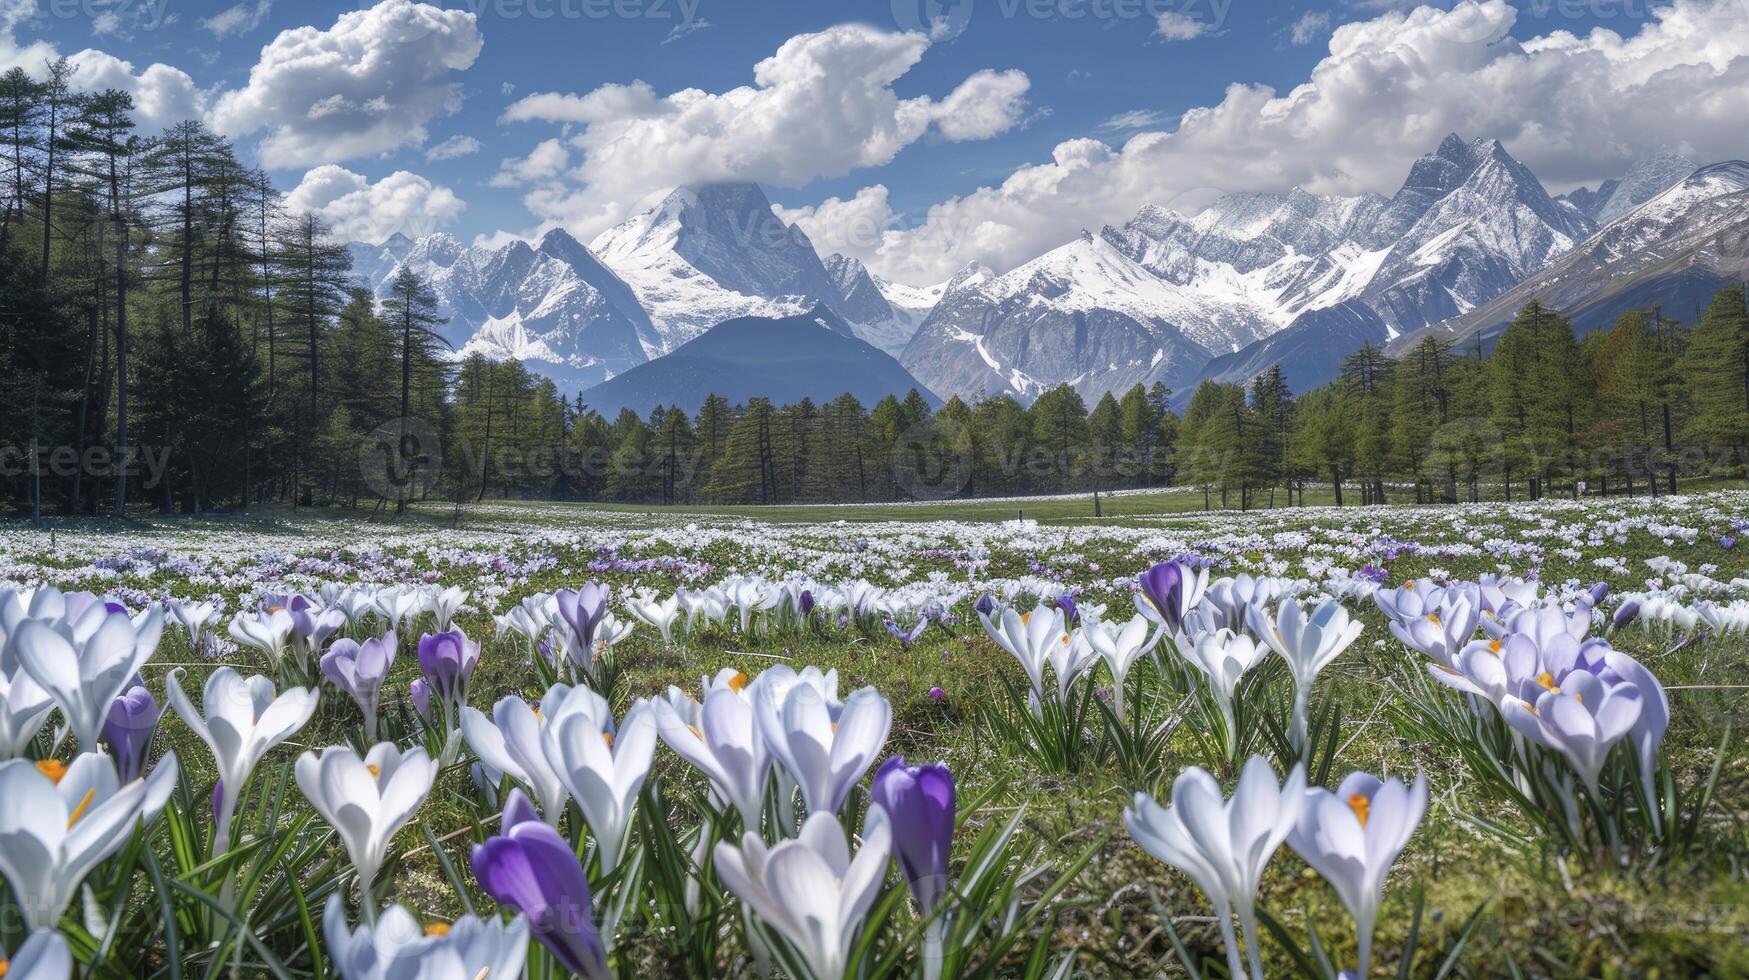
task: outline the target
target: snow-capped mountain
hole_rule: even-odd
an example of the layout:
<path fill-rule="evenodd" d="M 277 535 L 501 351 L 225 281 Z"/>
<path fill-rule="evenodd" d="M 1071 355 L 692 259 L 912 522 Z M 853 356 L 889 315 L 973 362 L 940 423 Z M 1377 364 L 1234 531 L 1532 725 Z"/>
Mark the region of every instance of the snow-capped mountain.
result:
<path fill-rule="evenodd" d="M 494 359 L 516 359 L 568 385 L 594 384 L 648 359 L 640 338 L 655 335 L 647 315 L 630 288 L 563 230 L 553 230 L 536 247 L 519 240 L 497 248 L 466 247 L 447 234 L 437 233 L 410 243 L 401 235 L 377 246 L 353 245 L 354 271 L 381 299 L 403 267 L 426 277 L 439 301 L 440 311 L 449 321 L 442 333 L 459 355 L 479 353 Z"/>
<path fill-rule="evenodd" d="M 1496 326 L 1532 294 L 1562 310 L 1590 302 L 1600 318 L 1622 304 L 1685 300 L 1745 263 L 1744 164 L 1722 164 L 1696 172 L 1673 152 L 1641 160 L 1622 178 L 1556 198 L 1496 141 L 1452 137 L 1417 161 L 1395 195 L 1324 196 L 1302 191 L 1226 195 L 1193 216 L 1149 205 L 1125 223 L 1081 236 L 1002 275 L 974 262 L 945 283 L 923 289 L 882 280 L 854 258 L 818 255 L 805 233 L 778 217 L 761 189 L 748 183 L 679 188 L 654 207 L 601 234 L 587 247 L 558 230 L 538 242 L 468 248 L 446 234 L 352 246 L 355 272 L 381 296 L 403 266 L 427 275 L 452 321 L 447 334 L 459 351 L 520 360 L 568 385 L 592 385 L 672 351 L 729 319 L 796 317 L 823 305 L 833 314 L 817 322 L 890 353 L 938 396 L 1010 393 L 1028 401 L 1055 384 L 1071 383 L 1087 397 L 1159 380 L 1184 392 L 1204 378 L 1240 381 L 1273 363 L 1292 361 L 1296 391 L 1328 380 L 1340 358 L 1361 342 L 1402 342 L 1433 325 L 1455 337 Z"/>
<path fill-rule="evenodd" d="M 562 230 L 552 230 L 535 246 L 518 240 L 496 248 L 468 247 L 442 232 L 411 241 L 399 234 L 380 244 L 352 243 L 354 273 L 381 298 L 404 266 L 428 278 L 450 323 L 444 333 L 458 353 L 519 360 L 568 386 L 593 385 L 676 348 L 723 321 L 744 317 L 781 317 L 805 313 L 822 302 L 835 313 L 828 325 L 896 354 L 928 313 L 927 291 L 881 282 L 855 260 L 834 256 L 831 268 L 822 262 L 803 231 L 778 219 L 764 193 L 752 184 L 733 184 L 678 189 L 655 207 L 603 233 L 588 248 Z"/>
<path fill-rule="evenodd" d="M 1578 334 L 1609 327 L 1623 311 L 1660 306 L 1668 317 L 1689 322 L 1719 288 L 1749 275 L 1749 162 L 1731 161 L 1703 167 L 1639 205 L 1541 270 L 1466 315 L 1430 329 L 1436 335 L 1466 347 L 1479 340 L 1485 345 L 1533 298 L 1569 316 Z M 1405 345 L 1419 338 L 1413 334 L 1398 342 Z"/>
<path fill-rule="evenodd" d="M 835 254 L 826 257 L 824 267 L 840 299 L 836 309 L 850 321 L 857 336 L 894 356 L 898 356 L 939 298 L 939 286 L 931 299 L 930 291 L 888 282 L 875 276 L 857 259 Z"/>
<path fill-rule="evenodd" d="M 1327 197 L 1304 192 L 1227 195 L 1193 217 L 1149 206 L 1124 225 L 1081 238 L 957 296 L 945 296 L 905 350 L 901 362 L 942 395 L 1006 391 L 1026 399 L 1055 384 L 1070 382 L 1089 397 L 1156 380 L 1184 388 L 1211 359 L 1241 351 L 1300 321 L 1305 314 L 1354 302 L 1371 310 L 1390 337 L 1463 313 L 1505 291 L 1591 234 L 1595 225 L 1577 206 L 1551 198 L 1534 175 L 1493 140 L 1467 141 L 1452 135 L 1415 164 L 1395 196 Z M 1336 318 L 1353 334 L 1353 317 Z M 1315 317 L 1301 333 L 1315 332 Z"/>
<path fill-rule="evenodd" d="M 649 313 L 655 333 L 645 344 L 651 357 L 670 351 L 726 320 L 741 317 L 781 317 L 805 312 L 823 301 L 854 328 L 860 319 L 852 313 L 803 230 L 778 219 L 764 193 L 753 184 L 723 184 L 677 189 L 656 206 L 600 234 L 589 249 L 627 281 Z"/>
<path fill-rule="evenodd" d="M 1635 161 L 1625 177 L 1607 180 L 1596 189 L 1581 188 L 1562 197 L 1576 206 L 1600 226 L 1608 224 L 1636 209 L 1642 204 L 1691 175 L 1698 168 L 1695 162 L 1667 148 L 1662 148 L 1655 154 Z"/>
<path fill-rule="evenodd" d="M 1109 239 L 1084 232 L 1080 238 L 999 277 L 980 267 L 964 270 L 945 287 L 940 301 L 904 350 L 901 363 L 940 396 L 1012 393 L 1027 401 L 1063 380 L 1100 391 L 1174 376 L 1207 361 L 1210 352 L 1173 324 L 1171 314 L 1189 310 L 1186 293 L 1131 259 Z"/>

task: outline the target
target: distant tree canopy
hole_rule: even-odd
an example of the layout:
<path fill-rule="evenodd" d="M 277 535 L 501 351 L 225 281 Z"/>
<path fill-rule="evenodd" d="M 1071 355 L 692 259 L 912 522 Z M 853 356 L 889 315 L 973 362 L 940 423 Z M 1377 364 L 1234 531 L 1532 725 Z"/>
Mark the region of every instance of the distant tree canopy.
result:
<path fill-rule="evenodd" d="M 1349 355 L 1334 383 L 1296 394 L 1277 365 L 1242 385 L 1204 381 L 1177 415 L 1164 385 L 1100 393 L 1093 401 L 1066 384 L 1042 391 L 1029 406 L 1005 395 L 931 405 L 918 391 L 865 406 L 847 393 L 826 402 L 732 404 L 713 394 L 691 415 L 673 406 L 605 419 L 583 399 L 522 367 L 449 352 L 432 285 L 405 269 L 376 297 L 352 278 L 349 252 L 316 215 L 290 213 L 265 175 L 240 165 L 230 144 L 192 121 L 151 136 L 137 133 L 127 92 L 80 93 L 67 62 L 55 62 L 37 79 L 15 68 L 0 77 L 0 511 L 99 515 L 141 505 L 195 513 L 267 502 L 405 507 L 411 501 L 521 497 L 663 504 L 837 502 L 1112 490 L 1177 484 L 1196 488 L 1209 506 L 1251 507 L 1302 504 L 1307 485 L 1331 486 L 1338 502 L 1433 501 L 1570 492 L 1660 492 L 1685 468 L 1740 475 L 1749 445 L 1749 324 L 1742 287 L 1723 290 L 1691 331 L 1644 310 L 1624 315 L 1614 329 L 1577 340 L 1564 317 L 1532 302 L 1483 356 L 1429 336 L 1393 357 L 1370 345 Z"/>

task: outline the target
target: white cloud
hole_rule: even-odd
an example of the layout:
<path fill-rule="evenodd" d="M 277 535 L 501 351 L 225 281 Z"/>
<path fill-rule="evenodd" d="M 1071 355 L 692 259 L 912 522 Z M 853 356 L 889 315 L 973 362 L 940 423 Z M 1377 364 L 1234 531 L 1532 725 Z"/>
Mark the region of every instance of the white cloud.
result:
<path fill-rule="evenodd" d="M 335 165 L 321 165 L 307 172 L 297 186 L 285 198 L 289 211 L 315 213 L 330 223 L 340 239 L 378 243 L 399 232 L 415 238 L 430 233 L 454 221 L 466 207 L 463 201 L 447 188 L 431 183 L 426 177 L 400 170 L 373 184 L 366 177 Z"/>
<path fill-rule="evenodd" d="M 429 148 L 425 153 L 427 160 L 434 161 L 452 160 L 476 154 L 483 148 L 479 140 L 471 136 L 457 134 Z"/>
<path fill-rule="evenodd" d="M 100 50 L 85 49 L 67 57 L 74 70 L 69 84 L 82 91 L 99 91 L 112 88 L 128 92 L 134 97 L 136 122 L 141 135 L 153 135 L 172 124 L 203 116 L 208 98 L 188 74 L 172 66 L 156 62 L 137 74 L 132 64 Z M 46 64 L 62 55 L 52 43 L 40 41 L 21 43 L 16 40 L 16 32 L 42 13 L 35 0 L 0 0 L 0 72 L 18 66 L 34 77 L 44 76 Z"/>
<path fill-rule="evenodd" d="M 263 49 L 245 87 L 222 95 L 209 121 L 220 132 L 236 138 L 267 129 L 260 148 L 263 162 L 270 167 L 305 166 L 377 155 L 426 141 L 426 123 L 460 108 L 460 94 L 449 73 L 470 68 L 484 44 L 473 14 L 404 0 L 382 0 L 373 7 L 342 14 L 328 30 L 308 26 L 282 32 Z"/>
<path fill-rule="evenodd" d="M 901 99 L 892 86 L 918 63 L 931 43 L 924 35 L 891 33 L 854 23 L 792 38 L 754 68 L 753 84 L 717 94 L 689 88 L 663 96 L 643 81 L 605 85 L 583 94 L 536 93 L 513 103 L 504 115 L 508 122 L 545 122 L 573 126 L 569 142 L 580 158 L 559 181 L 532 190 L 525 200 L 543 221 L 563 224 L 585 238 L 629 214 L 641 201 L 681 184 L 743 179 L 790 187 L 890 162 L 903 148 L 928 137 L 953 141 L 990 138 L 1023 122 L 1029 81 L 1022 72 L 977 71 L 939 100 L 926 95 Z"/>
<path fill-rule="evenodd" d="M 1160 125 L 1173 118 L 1168 114 L 1158 110 L 1129 110 L 1109 117 L 1098 125 L 1097 129 L 1117 131 L 1134 130 Z"/>
<path fill-rule="evenodd" d="M 1316 40 L 1331 26 L 1331 15 L 1324 11 L 1306 11 L 1290 27 L 1290 43 L 1296 46 L 1306 45 Z"/>
<path fill-rule="evenodd" d="M 76 70 L 71 78 L 75 87 L 87 91 L 100 91 L 111 88 L 129 92 L 134 98 L 136 123 L 142 134 L 155 133 L 178 123 L 200 119 L 206 108 L 207 96 L 187 73 L 168 65 L 155 63 L 136 75 L 131 63 L 94 49 L 86 49 L 68 57 Z"/>
<path fill-rule="evenodd" d="M 544 180 L 550 180 L 563 174 L 570 164 L 570 152 L 561 140 L 555 138 L 542 141 L 525 157 L 502 160 L 499 172 L 489 181 L 493 187 L 517 187 Z"/>
<path fill-rule="evenodd" d="M 271 10 L 272 0 L 257 0 L 253 6 L 243 2 L 232 6 L 209 18 L 199 20 L 199 25 L 219 39 L 251 32 L 263 22 Z"/>
<path fill-rule="evenodd" d="M 664 45 L 677 41 L 696 32 L 716 26 L 711 22 L 702 18 L 688 18 L 675 25 L 660 43 Z"/>
<path fill-rule="evenodd" d="M 887 187 L 878 184 L 860 189 L 849 201 L 834 196 L 812 207 L 792 208 L 774 206 L 774 210 L 785 223 L 800 225 L 821 255 L 836 253 L 849 255 L 868 254 L 880 246 L 886 234 L 896 227 L 897 217 L 889 205 Z"/>
<path fill-rule="evenodd" d="M 1087 138 L 1059 144 L 1049 161 L 1020 167 L 1001 183 L 939 203 L 921 217 L 891 217 L 877 246 L 851 252 L 882 275 L 911 283 L 937 282 L 974 258 L 1004 270 L 1065 242 L 1079 230 L 1126 219 L 1145 203 L 1169 206 L 1187 196 L 1206 203 L 1209 191 L 1283 191 L 1295 186 L 1322 193 L 1394 192 L 1415 158 L 1432 150 L 1448 132 L 1499 139 L 1556 191 L 1622 174 L 1633 159 L 1667 145 L 1695 159 L 1713 161 L 1743 156 L 1741 108 L 1749 102 L 1749 21 L 1739 0 L 1680 0 L 1653 10 L 1631 37 L 1600 28 L 1580 37 L 1565 30 L 1520 41 L 1507 35 L 1517 13 L 1502 0 L 1466 1 L 1448 11 L 1425 7 L 1338 26 L 1311 78 L 1284 94 L 1264 85 L 1231 84 L 1219 104 L 1188 111 L 1173 132 L 1139 132 L 1118 147 Z"/>
<path fill-rule="evenodd" d="M 20 66 L 34 76 L 39 76 L 45 63 L 60 55 L 53 44 L 43 41 L 20 42 L 15 38 L 18 29 L 42 14 L 36 0 L 0 0 L 0 71 Z"/>
<path fill-rule="evenodd" d="M 1168 41 L 1185 41 L 1194 39 L 1208 33 L 1209 26 L 1192 15 L 1181 11 L 1166 11 L 1159 14 L 1156 21 L 1156 35 Z"/>

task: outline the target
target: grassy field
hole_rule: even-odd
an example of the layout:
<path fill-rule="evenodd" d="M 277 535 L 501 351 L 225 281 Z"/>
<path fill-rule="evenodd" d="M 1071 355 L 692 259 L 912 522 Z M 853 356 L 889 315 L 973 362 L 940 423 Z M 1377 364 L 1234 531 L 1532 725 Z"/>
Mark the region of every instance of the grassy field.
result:
<path fill-rule="evenodd" d="M 829 623 L 806 631 L 741 634 L 732 616 L 665 649 L 645 625 L 615 649 L 626 674 L 621 705 L 730 666 L 751 675 L 775 662 L 837 669 L 842 691 L 873 684 L 893 703 L 895 723 L 884 753 L 946 762 L 959 778 L 961 801 L 982 800 L 973 829 L 1022 813 L 1022 831 L 1052 867 L 1034 890 L 1086 852 L 1092 858 L 1055 901 L 1046 925 L 1054 952 L 1074 951 L 1075 973 L 1092 976 L 1179 975 L 1161 912 L 1212 977 L 1225 974 L 1219 937 L 1205 899 L 1188 879 L 1142 853 L 1118 817 L 1136 789 L 1163 799 L 1184 766 L 1214 764 L 1171 681 L 1145 666 L 1137 683 L 1146 710 L 1179 722 L 1143 771 L 1124 771 L 1089 724 L 1087 758 L 1072 771 L 1046 771 L 1002 740 L 987 717 L 1022 673 L 967 614 L 973 598 L 1006 587 L 1023 603 L 1056 588 L 1128 618 L 1130 578 L 1153 562 L 1190 552 L 1214 562 L 1214 575 L 1265 574 L 1302 579 L 1313 594 L 1369 565 L 1391 582 L 1530 574 L 1568 597 L 1599 580 L 1617 590 L 1726 603 L 1749 595 L 1744 547 L 1723 544 L 1749 510 L 1743 493 L 1463 507 L 1318 508 L 1201 514 L 1201 495 L 1175 491 L 1106 496 L 1096 523 L 1089 498 L 889 506 L 684 510 L 491 503 L 453 512 L 430 505 L 397 520 L 309 511 L 206 520 L 143 518 L 122 527 L 77 523 L 0 532 L 0 580 L 109 592 L 137 605 L 167 597 L 219 599 L 231 613 L 278 589 L 315 590 L 322 582 L 456 584 L 473 594 L 459 624 L 487 644 L 471 702 L 541 694 L 522 648 L 495 635 L 492 617 L 525 597 L 597 579 L 613 588 L 615 611 L 635 592 L 699 588 L 732 575 L 804 574 L 821 583 L 866 579 L 901 594 L 949 596 L 959 612 L 907 650 L 885 632 Z M 1415 736 L 1402 695 L 1425 676 L 1421 657 L 1396 643 L 1371 600 L 1347 601 L 1366 629 L 1321 677 L 1314 697 L 1340 718 L 1330 780 L 1352 770 L 1427 775 L 1433 793 L 1428 815 L 1392 875 L 1379 926 L 1375 970 L 1397 972 L 1417 894 L 1425 904 L 1411 976 L 1749 977 L 1749 752 L 1741 738 L 1749 712 L 1749 641 L 1727 630 L 1677 634 L 1628 628 L 1611 640 L 1649 665 L 1670 692 L 1673 719 L 1664 747 L 1677 784 L 1690 791 L 1720 765 L 1716 799 L 1700 819 L 1698 843 L 1678 854 L 1644 847 L 1623 854 L 1561 849 L 1441 746 Z M 462 906 L 424 832 L 428 828 L 458 867 L 493 812 L 469 780 L 464 753 L 403 835 L 388 895 L 428 916 L 454 916 Z M 1269 866 L 1261 904 L 1297 937 L 1313 924 L 1337 964 L 1353 956 L 1353 928 L 1330 888 L 1285 848 Z M 254 800 L 263 804 L 302 748 L 359 741 L 356 709 L 330 688 L 313 724 L 267 759 Z M 682 973 L 663 934 L 631 926 L 622 932 L 618 955 L 623 976 Z M 690 825 L 705 783 L 671 752 L 659 748 L 654 769 L 677 825 Z M 407 633 L 385 695 L 386 735 L 410 744 L 417 736 L 406 692 L 418 670 Z M 211 756 L 172 716 L 159 743 L 176 749 L 197 797 L 213 783 Z M 174 635 L 144 675 L 157 693 L 170 666 L 184 666 L 191 692 L 211 664 Z M 264 937 L 296 975 L 310 975 L 316 960 L 294 923 Z M 91 975 L 159 974 L 166 952 L 144 935 L 152 971 L 118 958 Z M 724 974 L 748 969 L 738 940 L 725 934 L 717 965 Z M 1298 974 L 1279 942 L 1261 940 L 1272 975 Z M 283 816 L 264 808 L 252 812 L 258 834 L 270 839 Z M 1476 913 L 1477 931 L 1448 963 L 1443 953 Z M 222 660 L 259 671 L 258 659 L 232 650 Z M 1715 754 L 1727 731 L 1738 734 L 1722 761 Z"/>

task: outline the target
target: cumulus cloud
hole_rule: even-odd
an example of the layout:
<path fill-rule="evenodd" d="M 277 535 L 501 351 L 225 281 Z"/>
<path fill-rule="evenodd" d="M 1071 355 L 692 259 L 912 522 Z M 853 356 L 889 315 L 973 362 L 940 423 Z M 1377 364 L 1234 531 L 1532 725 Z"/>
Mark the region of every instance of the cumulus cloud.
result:
<path fill-rule="evenodd" d="M 19 42 L 16 36 L 18 30 L 42 14 L 36 0 L 0 0 L 0 71 L 19 66 L 34 75 L 39 75 L 45 63 L 59 56 L 57 49 L 50 43 L 43 41 Z"/>
<path fill-rule="evenodd" d="M 1166 11 L 1159 14 L 1156 21 L 1156 35 L 1168 41 L 1185 41 L 1194 39 L 1203 35 L 1209 31 L 1209 26 L 1191 14 L 1179 11 Z"/>
<path fill-rule="evenodd" d="M 476 154 L 484 147 L 475 137 L 457 134 L 427 149 L 426 154 L 427 160 L 434 161 L 452 160 Z"/>
<path fill-rule="evenodd" d="M 507 122 L 542 122 L 573 127 L 567 142 L 578 158 L 563 178 L 532 188 L 524 199 L 546 223 L 562 223 L 585 237 L 626 216 L 640 202 L 685 183 L 746 179 L 786 187 L 887 163 L 906 147 L 928 137 L 951 141 L 987 139 L 1023 123 L 1029 79 L 1020 71 L 977 71 L 943 97 L 900 98 L 892 85 L 916 65 L 932 42 L 921 34 L 900 34 L 852 24 L 791 38 L 754 68 L 753 84 L 718 93 L 689 89 L 663 95 L 644 82 L 605 85 L 583 94 L 536 93 L 516 101 L 504 114 Z"/>
<path fill-rule="evenodd" d="M 1307 11 L 1292 24 L 1289 30 L 1291 44 L 1301 47 L 1316 40 L 1330 26 L 1331 20 L 1330 13 L 1323 11 Z"/>
<path fill-rule="evenodd" d="M 449 73 L 470 68 L 484 44 L 473 13 L 403 0 L 383 0 L 372 7 L 342 14 L 328 30 L 308 26 L 282 32 L 263 49 L 245 87 L 219 97 L 209 122 L 226 136 L 241 137 L 266 130 L 259 152 L 268 167 L 296 167 L 380 155 L 404 146 L 424 144 L 430 120 L 458 110 L 461 96 Z"/>
<path fill-rule="evenodd" d="M 170 65 L 155 63 L 138 72 L 132 63 L 99 50 L 87 48 L 67 57 L 74 70 L 69 84 L 81 91 L 123 90 L 134 96 L 136 122 L 141 135 L 151 135 L 175 123 L 200 118 L 206 109 L 207 97 L 188 74 Z M 0 0 L 0 72 L 18 66 L 34 77 L 43 78 L 47 64 L 63 55 L 53 44 L 41 41 L 22 43 L 16 40 L 16 32 L 42 13 L 35 0 Z"/>
<path fill-rule="evenodd" d="M 1127 219 L 1142 205 L 1207 200 L 1211 191 L 1284 191 L 1297 185 L 1318 193 L 1394 192 L 1415 158 L 1432 150 L 1448 132 L 1499 139 L 1556 191 L 1620 175 L 1637 158 L 1668 145 L 1695 159 L 1710 161 L 1742 157 L 1740 108 L 1749 102 L 1749 24 L 1739 0 L 1681 0 L 1655 8 L 1628 37 L 1603 28 L 1581 36 L 1564 30 L 1518 41 L 1507 34 L 1518 14 L 1502 0 L 1466 0 L 1447 10 L 1391 11 L 1337 28 L 1309 80 L 1282 94 L 1265 85 L 1231 84 L 1219 104 L 1187 111 L 1173 130 L 1137 133 L 1118 147 L 1093 139 L 1070 140 L 1055 147 L 1050 160 L 1018 168 L 1001 183 L 938 203 L 921 216 L 889 216 L 876 246 L 850 251 L 883 275 L 912 283 L 937 282 L 971 259 L 1008 269 L 1070 239 L 1079 229 Z"/>
<path fill-rule="evenodd" d="M 199 25 L 219 39 L 251 32 L 263 22 L 271 10 L 272 0 L 259 0 L 252 6 L 244 2 L 232 6 L 209 18 L 199 20 Z"/>
<path fill-rule="evenodd" d="M 570 162 L 570 154 L 563 142 L 556 138 L 542 141 L 526 157 L 503 160 L 499 171 L 490 182 L 493 187 L 514 187 L 523 186 L 533 182 L 555 178 L 564 173 Z"/>
<path fill-rule="evenodd" d="M 137 73 L 132 64 L 101 51 L 87 49 L 69 57 L 69 62 L 76 68 L 71 81 L 79 89 L 95 92 L 113 88 L 129 92 L 134 98 L 136 124 L 145 133 L 157 132 L 181 122 L 200 119 L 206 107 L 207 96 L 187 73 L 168 65 L 156 63 Z"/>
<path fill-rule="evenodd" d="M 465 208 L 464 202 L 446 187 L 435 185 L 423 176 L 400 170 L 374 183 L 363 176 L 336 165 L 322 165 L 307 172 L 297 186 L 285 198 L 289 211 L 314 213 L 331 223 L 336 235 L 345 240 L 380 242 L 397 232 L 416 238 L 453 222 Z"/>

